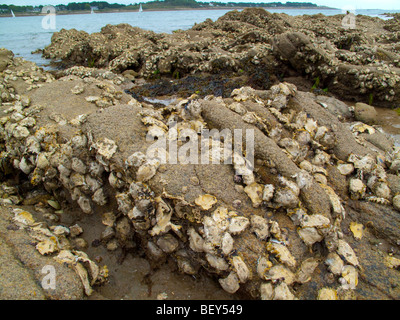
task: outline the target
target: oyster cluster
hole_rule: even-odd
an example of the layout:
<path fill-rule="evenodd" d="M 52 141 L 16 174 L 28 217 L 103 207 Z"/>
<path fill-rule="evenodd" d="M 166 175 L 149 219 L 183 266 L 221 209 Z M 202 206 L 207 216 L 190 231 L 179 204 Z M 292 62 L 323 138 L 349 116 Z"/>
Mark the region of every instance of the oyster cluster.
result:
<path fill-rule="evenodd" d="M 72 236 L 73 238 L 83 231 L 77 224 L 72 228 L 68 228 L 64 226 L 60 225 L 49 227 L 43 222 L 36 222 L 31 213 L 15 207 L 14 212 L 14 222 L 21 228 L 26 229 L 29 235 L 36 243 L 36 249 L 40 254 L 52 256 L 54 260 L 61 264 L 66 264 L 73 268 L 81 280 L 84 288 L 85 294 L 89 296 L 93 293 L 92 286 L 101 284 L 106 282 L 108 277 L 108 270 L 106 265 L 100 267 L 93 261 L 89 258 L 87 254 L 82 251 L 73 249 L 70 241 Z M 79 230 L 77 234 L 76 230 Z"/>
<path fill-rule="evenodd" d="M 151 261 L 159 264 L 168 257 L 173 258 L 181 272 L 194 276 L 202 268 L 216 277 L 223 289 L 232 294 L 240 290 L 254 297 L 279 300 L 297 298 L 295 287 L 311 281 L 317 268 L 329 273 L 335 280 L 330 288 L 319 288 L 319 298 L 340 298 L 357 286 L 360 261 L 342 232 L 341 223 L 346 217 L 345 199 L 336 193 L 329 172 L 335 169 L 348 180 L 350 199 L 375 201 L 398 208 L 386 179 L 387 170 L 398 173 L 398 150 L 386 155 L 349 154 L 344 162 L 337 142 L 341 133 L 338 124 L 320 120 L 310 107 L 319 105 L 314 102 L 304 106 L 300 103 L 303 96 L 292 83 L 280 83 L 267 90 L 255 90 L 247 86 L 233 91 L 229 99 L 211 96 L 201 99 L 196 95 L 174 101 L 162 107 L 138 101 L 126 95 L 113 80 L 94 78 L 84 73 L 59 80 L 71 89 L 69 95 L 86 103 L 86 111 L 75 107 L 73 116 L 52 113 L 54 106 L 39 106 L 33 101 L 16 96 L 14 101 L 3 104 L 5 115 L 1 119 L 2 163 L 22 172 L 33 185 L 42 185 L 51 194 L 65 194 L 86 214 L 100 214 L 105 228 L 101 238 L 110 251 L 120 246 L 129 248 L 135 235 Z M 206 129 L 219 128 L 219 124 L 232 118 L 238 128 L 252 128 L 255 132 L 255 168 L 248 167 L 245 149 L 226 149 L 230 139 L 210 138 L 201 141 L 195 149 L 209 151 L 206 164 L 192 163 L 178 152 L 178 165 L 165 162 L 173 152 L 157 145 L 163 141 L 170 146 L 175 140 L 180 148 L 185 146 L 186 138 L 194 142 Z M 68 250 L 61 242 L 68 228 L 58 227 L 51 231 L 40 230 L 38 249 L 42 254 L 58 253 L 58 261 L 71 263 L 80 275 L 83 271 L 81 263 L 89 263 L 92 281 L 84 280 L 87 294 L 101 273 L 82 252 Z M 29 215 L 19 213 L 16 218 L 29 225 Z M 92 91 L 102 98 L 92 100 Z M 266 144 L 274 149 L 263 149 Z M 50 121 L 42 121 L 47 116 Z"/>

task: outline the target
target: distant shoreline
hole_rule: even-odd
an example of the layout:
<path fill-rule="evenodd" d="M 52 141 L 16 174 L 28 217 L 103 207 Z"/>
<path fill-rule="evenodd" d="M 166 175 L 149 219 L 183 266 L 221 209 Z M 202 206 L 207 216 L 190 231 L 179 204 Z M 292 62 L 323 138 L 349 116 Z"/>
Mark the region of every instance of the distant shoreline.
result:
<path fill-rule="evenodd" d="M 228 11 L 236 10 L 240 10 L 248 8 L 262 8 L 266 10 L 300 10 L 340 10 L 339 8 L 323 7 L 273 7 L 275 8 L 267 7 L 215 7 L 193 8 L 185 8 L 181 7 L 171 8 L 164 8 L 144 9 L 144 12 L 154 12 L 161 11 L 159 12 L 168 11 L 186 11 L 209 10 L 230 10 Z M 87 14 L 91 14 L 91 10 L 86 10 L 82 11 L 60 11 L 55 14 L 57 15 L 66 15 Z M 116 9 L 112 10 L 108 10 L 96 11 L 95 14 L 108 13 L 138 12 L 138 10 L 121 10 Z M 44 16 L 47 14 L 39 13 L 27 12 L 29 13 L 15 13 L 16 17 L 40 16 Z M 0 14 L 0 17 L 12 17 L 8 14 Z"/>

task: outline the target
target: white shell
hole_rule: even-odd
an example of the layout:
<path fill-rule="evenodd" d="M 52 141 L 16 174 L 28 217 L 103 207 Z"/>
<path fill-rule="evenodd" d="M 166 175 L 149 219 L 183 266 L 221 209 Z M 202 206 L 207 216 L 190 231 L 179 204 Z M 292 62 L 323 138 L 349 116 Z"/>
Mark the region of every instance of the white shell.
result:
<path fill-rule="evenodd" d="M 365 196 L 366 188 L 366 187 L 361 179 L 355 178 L 351 178 L 349 182 L 349 189 L 351 197 L 353 200 L 357 200 L 364 197 Z"/>
<path fill-rule="evenodd" d="M 373 188 L 373 191 L 377 197 L 386 199 L 390 199 L 391 191 L 387 184 L 383 182 L 378 184 Z"/>
<path fill-rule="evenodd" d="M 245 283 L 250 277 L 250 272 L 247 266 L 241 257 L 237 256 L 234 256 L 232 259 L 232 264 L 241 283 Z"/>
<path fill-rule="evenodd" d="M 307 189 L 312 184 L 313 178 L 307 171 L 303 170 L 299 171 L 301 172 L 296 173 L 294 177 L 299 188 L 302 189 Z M 312 169 L 313 170 L 314 166 Z"/>
<path fill-rule="evenodd" d="M 229 232 L 232 234 L 236 235 L 244 231 L 249 225 L 250 223 L 248 218 L 239 216 L 237 217 L 235 217 L 231 218 L 229 226 Z"/>
<path fill-rule="evenodd" d="M 255 215 L 254 214 L 251 218 L 251 224 L 252 232 L 254 232 L 260 240 L 265 240 L 269 235 L 269 226 L 268 222 L 265 218 Z"/>
<path fill-rule="evenodd" d="M 77 201 L 78 204 L 84 213 L 89 214 L 93 213 L 92 212 L 92 209 L 90 201 L 87 197 L 81 195 Z"/>
<path fill-rule="evenodd" d="M 348 243 L 341 239 L 339 239 L 338 242 L 338 247 L 337 251 L 338 255 L 342 257 L 349 263 L 354 266 L 358 266 L 359 264 L 358 258 L 357 257 L 355 253 Z"/>
<path fill-rule="evenodd" d="M 102 142 L 98 142 L 92 146 L 97 150 L 97 153 L 104 159 L 109 160 L 114 155 L 118 148 L 115 142 L 114 141 L 107 138 L 105 138 Z"/>
<path fill-rule="evenodd" d="M 280 183 L 284 186 L 288 187 L 296 196 L 299 196 L 300 192 L 300 189 L 298 185 L 294 182 L 282 176 L 279 176 L 278 179 Z"/>
<path fill-rule="evenodd" d="M 392 202 L 393 200 L 393 205 L 396 210 L 400 211 L 400 195 L 397 195 L 393 198 Z"/>
<path fill-rule="evenodd" d="M 295 267 L 297 263 L 295 259 L 286 246 L 282 244 L 271 241 L 267 243 L 267 250 L 276 255 L 279 260 L 280 261 L 290 267 Z"/>
<path fill-rule="evenodd" d="M 274 294 L 274 300 L 294 300 L 295 298 L 293 294 L 291 292 L 287 284 L 283 282 L 281 283 L 275 287 Z"/>
<path fill-rule="evenodd" d="M 318 260 L 312 257 L 303 261 L 297 273 L 297 279 L 296 281 L 300 283 L 305 283 L 311 280 L 311 277 L 315 270 L 319 264 Z"/>
<path fill-rule="evenodd" d="M 272 184 L 265 184 L 264 187 L 262 199 L 264 201 L 269 202 L 272 198 L 273 197 L 275 188 L 274 187 Z"/>
<path fill-rule="evenodd" d="M 290 138 L 282 138 L 278 143 L 278 144 L 281 148 L 285 148 L 286 151 L 294 158 L 296 158 L 300 153 L 300 149 L 301 149 L 299 144 L 297 141 Z"/>
<path fill-rule="evenodd" d="M 203 249 L 204 243 L 204 239 L 196 232 L 194 228 L 189 228 L 188 232 L 189 238 L 189 245 L 192 250 L 196 252 L 201 252 L 205 249 Z"/>
<path fill-rule="evenodd" d="M 349 163 L 343 163 L 345 164 L 341 164 L 337 165 L 337 168 L 342 175 L 347 175 L 351 174 L 354 170 L 354 168 L 353 164 Z"/>
<path fill-rule="evenodd" d="M 316 228 L 310 227 L 312 228 L 300 228 L 298 229 L 298 233 L 300 237 L 306 244 L 310 246 L 317 242 L 319 242 L 323 240 L 323 236 L 320 234 L 318 232 Z"/>
<path fill-rule="evenodd" d="M 75 157 L 73 158 L 72 159 L 71 166 L 72 170 L 81 174 L 85 174 L 87 171 L 87 166 L 79 159 Z"/>
<path fill-rule="evenodd" d="M 343 270 L 344 264 L 342 260 L 339 256 L 339 255 L 333 252 L 329 253 L 326 260 L 325 259 L 325 264 L 327 265 L 330 272 L 336 275 L 340 275 L 341 274 Z"/>
<path fill-rule="evenodd" d="M 93 195 L 92 198 L 93 201 L 100 206 L 103 206 L 107 204 L 107 198 L 102 188 L 100 188 L 96 190 Z"/>
<path fill-rule="evenodd" d="M 157 170 L 157 166 L 152 163 L 146 162 L 146 163 L 140 166 L 137 172 L 137 181 L 141 182 L 145 182 L 151 179 L 156 174 Z"/>
<path fill-rule="evenodd" d="M 222 236 L 222 239 L 221 248 L 224 255 L 228 255 L 232 252 L 233 248 L 234 240 L 231 235 L 227 232 Z"/>
<path fill-rule="evenodd" d="M 259 207 L 262 203 L 262 201 L 263 187 L 255 182 L 250 185 L 246 186 L 244 189 L 245 192 L 251 200 L 254 208 L 255 208 Z"/>
<path fill-rule="evenodd" d="M 134 153 L 126 159 L 125 164 L 129 167 L 133 166 L 136 167 L 140 167 L 146 160 L 146 156 L 141 152 L 136 152 Z"/>
<path fill-rule="evenodd" d="M 265 276 L 265 279 L 273 281 L 273 282 L 283 280 L 287 285 L 291 285 L 295 280 L 296 278 L 294 273 L 292 272 L 287 268 L 282 265 L 278 264 L 270 268 Z"/>
<path fill-rule="evenodd" d="M 216 226 L 215 221 L 211 217 L 205 216 L 203 220 L 204 232 L 206 240 L 212 244 L 214 246 L 219 246 L 221 245 L 222 237 L 222 230 Z"/>
<path fill-rule="evenodd" d="M 301 220 L 300 222 L 302 227 L 309 227 L 322 228 L 326 228 L 330 226 L 330 222 L 329 218 L 326 217 L 318 214 L 309 215 L 305 214 L 306 215 L 303 215 Z"/>
<path fill-rule="evenodd" d="M 299 199 L 297 195 L 290 188 L 286 187 L 285 188 L 277 190 L 274 195 L 274 202 L 277 203 L 280 207 L 289 208 L 293 208 L 297 207 L 299 203 Z"/>
<path fill-rule="evenodd" d="M 235 272 L 231 272 L 226 278 L 220 279 L 218 280 L 222 288 L 227 292 L 232 294 L 236 292 L 240 287 L 239 280 Z"/>
<path fill-rule="evenodd" d="M 227 270 L 229 267 L 228 263 L 222 258 L 209 253 L 206 254 L 206 259 L 210 265 L 214 268 L 218 270 L 223 271 Z"/>
<path fill-rule="evenodd" d="M 260 285 L 260 296 L 261 300 L 272 300 L 274 296 L 274 289 L 271 283 L 265 283 L 265 282 Z"/>
<path fill-rule="evenodd" d="M 208 194 L 203 194 L 205 195 L 201 195 L 195 199 L 195 204 L 199 206 L 204 210 L 209 210 L 217 201 L 216 197 L 213 196 Z"/>
<path fill-rule="evenodd" d="M 265 257 L 261 257 L 258 259 L 257 268 L 257 272 L 259 276 L 261 279 L 265 279 L 265 276 L 268 271 L 272 266 L 272 263 Z"/>
<path fill-rule="evenodd" d="M 356 289 L 356 287 L 358 283 L 358 272 L 353 266 L 347 265 L 343 267 L 342 276 L 342 277 L 343 278 L 339 279 L 342 284 L 342 288 L 346 290 L 346 289 L 350 289 L 352 290 Z"/>

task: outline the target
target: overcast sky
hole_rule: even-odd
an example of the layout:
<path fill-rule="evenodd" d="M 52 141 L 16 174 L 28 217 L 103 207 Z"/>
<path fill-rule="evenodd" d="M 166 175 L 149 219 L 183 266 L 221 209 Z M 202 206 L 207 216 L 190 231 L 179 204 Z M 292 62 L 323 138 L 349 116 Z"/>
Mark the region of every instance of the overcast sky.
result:
<path fill-rule="evenodd" d="M 290 0 L 293 2 L 311 2 L 319 5 L 323 5 L 338 8 L 343 8 L 347 6 L 352 6 L 358 9 L 396 9 L 400 10 L 400 0 L 331 0 L 310 0 L 304 1 Z M 93 0 L 72 0 L 68 1 L 58 0 L 0 0 L 0 4 L 32 5 L 61 4 L 66 4 L 70 2 L 90 2 Z M 286 0 L 218 0 L 214 1 L 227 2 L 233 2 L 237 1 L 244 2 L 281 2 L 285 4 Z M 147 2 L 147 0 L 103 0 L 112 3 L 117 3 L 126 4 L 143 2 Z M 208 2 L 213 0 L 198 0 L 201 1 Z"/>

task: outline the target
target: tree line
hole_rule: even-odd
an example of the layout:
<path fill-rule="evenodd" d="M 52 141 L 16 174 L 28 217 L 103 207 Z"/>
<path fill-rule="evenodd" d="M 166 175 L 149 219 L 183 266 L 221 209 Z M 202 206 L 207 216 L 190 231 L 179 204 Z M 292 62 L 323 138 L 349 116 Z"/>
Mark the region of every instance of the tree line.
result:
<path fill-rule="evenodd" d="M 277 7 L 317 7 L 317 5 L 312 3 L 287 2 L 285 3 L 280 2 L 260 3 L 236 2 L 219 2 L 215 1 L 207 2 L 198 2 L 194 0 L 158 0 L 149 2 L 141 3 L 144 9 L 168 8 L 179 7 L 198 8 L 210 6 L 219 7 L 266 7 L 270 8 Z M 109 3 L 105 1 L 93 1 L 91 2 L 72 2 L 65 5 L 60 4 L 55 6 L 57 11 L 81 11 L 90 10 L 94 8 L 99 11 L 112 9 L 127 10 L 138 8 L 139 3 L 134 3 L 127 5 L 115 3 Z M 40 12 L 44 5 L 34 6 L 28 6 L 8 5 L 2 4 L 0 7 L 1 12 L 22 12 Z"/>

